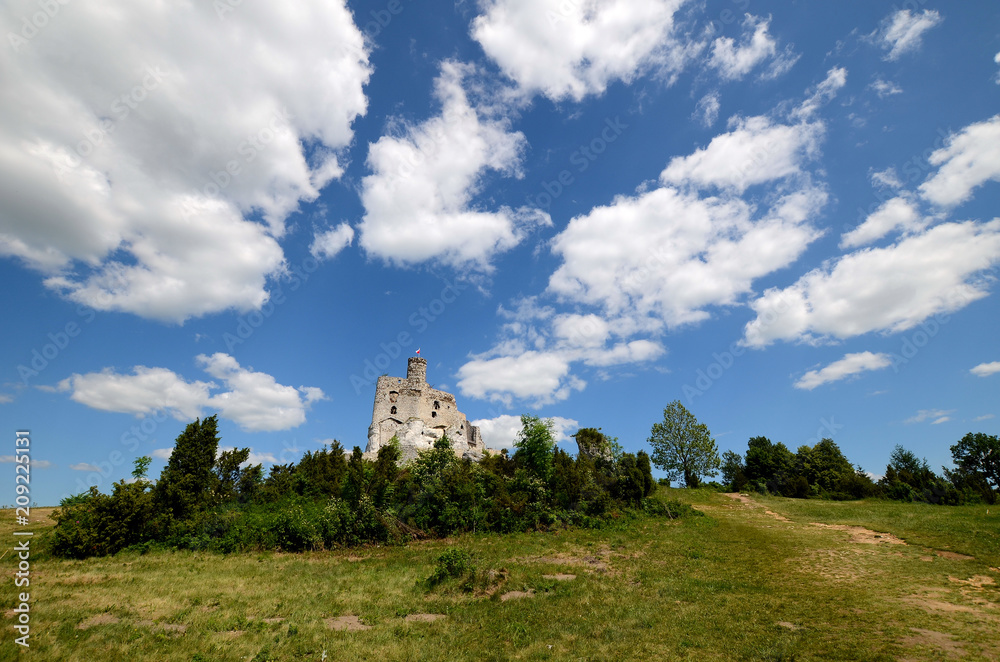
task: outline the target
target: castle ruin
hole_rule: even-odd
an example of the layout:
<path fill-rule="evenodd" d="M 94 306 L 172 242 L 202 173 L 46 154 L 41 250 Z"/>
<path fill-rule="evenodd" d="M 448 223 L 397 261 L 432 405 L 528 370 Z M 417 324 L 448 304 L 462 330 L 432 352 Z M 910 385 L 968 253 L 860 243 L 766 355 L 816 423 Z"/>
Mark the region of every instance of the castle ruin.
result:
<path fill-rule="evenodd" d="M 483 456 L 484 448 L 479 428 L 470 424 L 464 414 L 458 410 L 454 395 L 432 388 L 426 381 L 427 361 L 420 357 L 409 357 L 406 378 L 383 375 L 377 380 L 371 425 L 369 429 L 366 456 L 374 458 L 381 447 L 389 443 L 394 436 L 400 441 L 401 463 L 415 458 L 419 451 L 431 449 L 436 441 L 447 434 L 457 455 L 479 461 Z"/>

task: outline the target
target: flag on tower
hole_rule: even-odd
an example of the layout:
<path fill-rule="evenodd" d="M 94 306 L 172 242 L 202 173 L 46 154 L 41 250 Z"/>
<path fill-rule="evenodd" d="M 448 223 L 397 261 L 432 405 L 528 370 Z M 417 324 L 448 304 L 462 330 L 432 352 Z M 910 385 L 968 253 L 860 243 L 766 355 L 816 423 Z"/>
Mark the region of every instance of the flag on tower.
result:
<path fill-rule="evenodd" d="M 420 354 L 420 348 L 418 348 L 415 353 L 418 355 Z"/>

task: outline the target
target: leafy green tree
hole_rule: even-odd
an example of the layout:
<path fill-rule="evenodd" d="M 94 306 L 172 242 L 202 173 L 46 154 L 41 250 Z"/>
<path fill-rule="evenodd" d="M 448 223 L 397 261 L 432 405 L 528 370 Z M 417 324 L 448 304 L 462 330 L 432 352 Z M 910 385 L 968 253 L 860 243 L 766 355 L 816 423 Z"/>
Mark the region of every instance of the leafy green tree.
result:
<path fill-rule="evenodd" d="M 366 494 L 368 485 L 366 478 L 365 465 L 362 452 L 359 446 L 355 446 L 351 456 L 347 463 L 347 470 L 343 490 L 343 497 L 351 506 L 357 508 L 362 496 Z"/>
<path fill-rule="evenodd" d="M 988 485 L 994 491 L 1000 489 L 1000 436 L 992 436 L 981 433 L 968 433 L 956 444 L 950 447 L 953 461 L 961 472 L 980 479 Z"/>
<path fill-rule="evenodd" d="M 721 464 L 716 445 L 706 425 L 698 422 L 694 415 L 689 412 L 679 400 L 674 400 L 664 410 L 664 418 L 662 422 L 654 424 L 648 441 L 653 449 L 652 462 L 666 472 L 669 481 L 683 479 L 687 487 L 697 487 L 701 476 L 713 476 L 717 474 Z"/>
<path fill-rule="evenodd" d="M 152 461 L 152 457 L 148 456 L 142 456 L 134 459 L 134 467 L 132 473 L 133 478 L 137 481 L 146 480 L 148 468 Z"/>
<path fill-rule="evenodd" d="M 729 450 L 723 453 L 722 458 L 721 470 L 723 482 L 732 489 L 739 491 L 742 486 L 737 487 L 737 483 L 741 482 L 745 485 L 746 481 L 744 461 L 742 455 L 733 451 Z"/>
<path fill-rule="evenodd" d="M 210 417 L 190 423 L 177 439 L 169 460 L 154 488 L 153 499 L 157 512 L 170 514 L 175 520 L 186 520 L 210 504 L 214 494 L 217 477 L 213 470 L 219 441 L 217 430 L 217 416 Z"/>
<path fill-rule="evenodd" d="M 636 460 L 637 466 L 642 476 L 643 482 L 643 497 L 651 496 L 656 490 L 656 483 L 652 475 L 651 461 L 649 455 L 644 450 L 640 450 L 636 455 Z"/>
<path fill-rule="evenodd" d="M 758 485 L 763 484 L 764 488 L 773 494 L 786 494 L 793 479 L 799 472 L 796 467 L 796 456 L 781 442 L 773 443 L 766 437 L 758 436 L 751 438 L 748 442 L 748 448 L 745 459 L 744 474 L 749 481 Z"/>
<path fill-rule="evenodd" d="M 248 448 L 223 451 L 217 459 L 214 468 L 216 479 L 215 491 L 217 501 L 223 503 L 235 501 L 242 471 L 240 465 L 248 460 L 250 451 Z"/>
<path fill-rule="evenodd" d="M 555 446 L 555 441 L 552 433 L 553 423 L 551 419 L 541 419 L 537 416 L 526 414 L 521 416 L 522 429 L 515 440 L 514 445 L 517 449 L 514 457 L 515 461 L 525 468 L 533 475 L 547 483 L 551 477 L 553 462 L 553 450 Z"/>
<path fill-rule="evenodd" d="M 843 478 L 852 476 L 855 472 L 853 467 L 832 439 L 824 438 L 811 448 L 804 446 L 800 448 L 797 457 L 800 463 L 800 472 L 808 481 L 810 485 L 814 485 L 827 492 L 837 492 L 836 486 Z"/>

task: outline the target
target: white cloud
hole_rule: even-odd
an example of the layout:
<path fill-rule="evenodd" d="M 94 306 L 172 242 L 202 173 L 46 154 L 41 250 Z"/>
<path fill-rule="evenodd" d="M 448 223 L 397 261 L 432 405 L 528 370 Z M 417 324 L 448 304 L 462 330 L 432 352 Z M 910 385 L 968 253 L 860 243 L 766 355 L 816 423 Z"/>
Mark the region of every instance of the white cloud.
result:
<path fill-rule="evenodd" d="M 733 38 L 721 37 L 714 40 L 708 65 L 718 70 L 720 77 L 726 80 L 739 80 L 767 59 L 774 58 L 771 69 L 764 77 L 774 77 L 787 71 L 798 58 L 787 49 L 784 53 L 778 54 L 776 41 L 769 33 L 769 20 L 747 14 L 742 25 L 744 30 L 743 40 L 738 44 Z"/>
<path fill-rule="evenodd" d="M 902 93 L 903 91 L 896 83 L 889 81 L 882 80 L 881 78 L 878 78 L 867 87 L 876 92 L 879 98 L 883 98 Z"/>
<path fill-rule="evenodd" d="M 933 152 L 928 160 L 933 165 L 940 166 L 937 172 L 919 187 L 921 195 L 930 202 L 943 207 L 952 207 L 968 200 L 974 189 L 989 181 L 1000 181 L 1000 115 L 995 115 L 990 119 L 967 126 L 959 133 L 949 137 L 945 146 Z"/>
<path fill-rule="evenodd" d="M 458 373 L 458 387 L 464 395 L 477 398 L 510 403 L 513 396 L 520 400 L 533 401 L 537 406 L 567 399 L 573 389 L 580 390 L 585 385 L 583 381 L 569 375 L 570 359 L 562 354 L 549 352 L 526 351 L 516 356 L 501 356 L 493 358 L 475 358 L 462 366 Z"/>
<path fill-rule="evenodd" d="M 215 383 L 198 381 L 188 382 L 169 369 L 136 366 L 131 375 L 117 373 L 109 367 L 98 373 L 74 374 L 58 384 L 59 391 L 72 391 L 71 399 L 94 409 L 131 414 L 139 416 L 159 410 L 167 410 L 178 420 L 193 419 L 201 416 L 202 410 L 209 398 L 209 389 L 214 387 Z"/>
<path fill-rule="evenodd" d="M 199 355 L 196 360 L 210 375 L 222 381 L 228 390 L 212 394 L 218 387 L 215 382 L 188 382 L 172 371 L 164 368 L 135 367 L 132 374 L 119 374 L 110 369 L 84 375 L 75 374 L 59 383 L 59 390 L 72 391 L 71 399 L 98 410 L 133 414 L 139 416 L 161 410 L 168 412 L 179 421 L 200 417 L 204 408 L 215 408 L 223 417 L 234 421 L 247 431 L 274 431 L 296 427 L 305 421 L 305 412 L 312 403 L 325 397 L 320 389 L 313 387 L 292 387 L 278 384 L 272 376 L 243 368 L 229 354 L 217 353 L 211 356 Z"/>
<path fill-rule="evenodd" d="M 746 325 L 744 342 L 755 347 L 766 346 L 777 340 L 819 341 L 830 338 L 845 338 L 875 331 L 894 333 L 911 328 L 933 315 L 953 312 L 988 294 L 985 283 L 975 280 L 976 274 L 1000 261 L 1000 219 L 987 223 L 944 223 L 919 234 L 906 237 L 889 247 L 859 250 L 807 273 L 791 286 L 783 289 L 771 288 L 751 304 L 758 317 Z"/>
<path fill-rule="evenodd" d="M 922 36 L 926 31 L 940 23 L 942 19 L 939 13 L 933 10 L 925 10 L 919 13 L 913 13 L 908 9 L 897 11 L 883 22 L 883 27 L 876 37 L 879 44 L 888 52 L 885 59 L 891 61 L 898 59 L 902 55 L 920 48 Z"/>
<path fill-rule="evenodd" d="M 970 372 L 975 375 L 981 377 L 986 377 L 994 374 L 1000 372 L 1000 361 L 993 362 L 980 364 L 970 369 Z"/>
<path fill-rule="evenodd" d="M 715 122 L 718 116 L 720 108 L 720 95 L 717 90 L 702 97 L 698 102 L 693 117 L 702 123 L 706 128 L 712 126 Z"/>
<path fill-rule="evenodd" d="M 76 471 L 101 472 L 101 468 L 91 464 L 87 463 L 78 463 L 69 465 L 69 468 Z"/>
<path fill-rule="evenodd" d="M 317 259 L 328 259 L 334 257 L 342 250 L 351 244 L 355 234 L 353 229 L 348 223 L 342 223 L 335 228 L 322 233 L 316 233 L 313 241 L 310 247 L 310 253 Z"/>
<path fill-rule="evenodd" d="M 373 173 L 363 179 L 361 195 L 366 214 L 360 225 L 360 243 L 368 252 L 393 262 L 414 263 L 436 259 L 457 266 L 472 264 L 486 270 L 491 257 L 518 244 L 534 226 L 551 224 L 549 216 L 540 210 L 521 207 L 515 211 L 505 206 L 494 212 L 477 210 L 471 203 L 486 172 L 491 169 L 505 176 L 520 177 L 520 159 L 526 143 L 523 133 L 508 131 L 507 121 L 483 119 L 470 104 L 462 80 L 473 72 L 472 67 L 446 61 L 436 82 L 435 95 L 443 105 L 442 114 L 415 126 L 407 125 L 401 137 L 383 136 L 369 148 L 368 164 Z"/>
<path fill-rule="evenodd" d="M 807 372 L 794 384 L 795 388 L 806 390 L 812 390 L 821 385 L 850 377 L 865 371 L 881 369 L 887 367 L 891 364 L 891 358 L 888 354 L 882 353 L 877 354 L 867 351 L 858 353 L 846 354 L 843 358 L 828 365 L 819 370 L 812 370 Z"/>
<path fill-rule="evenodd" d="M 835 97 L 839 90 L 846 86 L 847 70 L 842 67 L 834 67 L 829 70 L 825 79 L 813 88 L 808 97 L 796 108 L 789 114 L 792 120 L 807 120 L 814 115 L 816 111 Z"/>
<path fill-rule="evenodd" d="M 224 353 L 217 353 L 210 356 L 200 355 L 196 358 L 208 374 L 223 381 L 229 390 L 212 396 L 206 404 L 219 410 L 220 415 L 236 422 L 246 431 L 273 431 L 293 428 L 305 422 L 305 411 L 315 402 L 325 397 L 320 389 L 313 387 L 295 387 L 280 385 L 271 375 L 242 368 L 234 358 Z"/>
<path fill-rule="evenodd" d="M 540 92 L 553 100 L 568 98 L 579 101 L 589 94 L 601 94 L 612 81 L 619 80 L 628 83 L 641 73 L 653 68 L 671 74 L 681 70 L 686 62 L 704 46 L 697 43 L 683 44 L 674 37 L 674 15 L 685 0 L 482 0 L 483 13 L 472 22 L 472 36 L 508 77 L 515 81 L 524 95 Z"/>
<path fill-rule="evenodd" d="M 499 449 L 503 448 L 512 449 L 515 441 L 522 428 L 520 416 L 508 415 L 504 414 L 491 419 L 481 419 L 470 422 L 471 424 L 479 427 L 486 446 L 493 449 Z M 576 432 L 579 427 L 578 421 L 557 416 L 548 418 L 552 421 L 553 435 L 557 443 L 568 443 L 573 439 L 570 435 Z"/>
<path fill-rule="evenodd" d="M 905 424 L 921 423 L 933 418 L 930 424 L 936 424 L 950 420 L 948 415 L 954 413 L 955 409 L 949 410 L 932 409 L 928 410 L 920 409 L 916 415 L 904 421 Z"/>
<path fill-rule="evenodd" d="M 750 206 L 738 199 L 702 198 L 667 187 L 632 197 L 618 197 L 611 205 L 593 208 L 588 214 L 573 218 L 565 230 L 554 238 L 551 250 L 564 261 L 550 278 L 548 291 L 565 300 L 601 306 L 611 318 L 627 316 L 641 327 L 640 319 L 652 317 L 670 327 L 701 321 L 709 317 L 706 306 L 735 304 L 740 296 L 750 292 L 752 280 L 792 263 L 820 233 L 805 222 L 826 201 L 823 192 L 811 188 L 778 200 L 764 217 L 752 220 Z"/>
<path fill-rule="evenodd" d="M 877 210 L 868 216 L 862 224 L 841 237 L 840 248 L 854 248 L 865 245 L 877 240 L 898 229 L 908 233 L 924 230 L 928 220 L 921 217 L 913 200 L 909 196 L 903 195 L 891 199 L 882 204 Z"/>
<path fill-rule="evenodd" d="M 730 131 L 716 136 L 708 145 L 687 156 L 673 158 L 659 176 L 663 184 L 685 185 L 702 188 L 711 186 L 730 189 L 741 194 L 749 187 L 800 173 L 804 162 L 815 157 L 823 134 L 823 127 L 820 123 L 776 124 L 766 117 L 759 116 L 747 118 L 734 118 Z"/>
<path fill-rule="evenodd" d="M 46 469 L 55 466 L 51 461 L 30 458 L 30 467 L 33 469 Z M 17 461 L 14 455 L 5 455 L 0 457 L 0 463 L 16 463 Z"/>
<path fill-rule="evenodd" d="M 371 75 L 363 39 L 343 1 L 308 0 L 293 7 L 274 3 L 236 8 L 221 21 L 211 3 L 152 4 L 112 0 L 74 7 L 72 20 L 52 20 L 41 35 L 18 47 L 1 49 L 0 68 L 5 72 L 0 107 L 0 255 L 15 256 L 46 275 L 46 285 L 70 299 L 103 310 L 117 310 L 172 322 L 230 308 L 248 310 L 267 302 L 266 278 L 282 273 L 284 262 L 278 239 L 283 235 L 285 218 L 342 171 L 336 154 L 352 140 L 351 122 L 367 110 L 363 86 Z M 8 16 L 32 15 L 39 7 L 32 0 L 15 0 L 6 7 Z M 259 213 L 265 224 L 245 218 Z"/>
<path fill-rule="evenodd" d="M 985 415 L 979 416 L 973 419 L 976 422 L 980 422 L 985 420 L 989 420 L 995 418 L 995 414 L 987 414 Z"/>
<path fill-rule="evenodd" d="M 1000 65 L 1000 52 L 998 52 L 994 58 L 994 62 L 999 65 Z M 1000 72 L 998 72 L 995 81 L 999 86 L 1000 84 Z"/>
<path fill-rule="evenodd" d="M 154 458 L 169 460 L 173 450 L 172 446 L 171 448 L 165 448 L 155 449 L 151 452 L 151 456 Z"/>
<path fill-rule="evenodd" d="M 13 401 L 13 396 L 6 394 L 0 394 L 0 404 L 7 404 Z"/>
<path fill-rule="evenodd" d="M 893 166 L 881 171 L 873 171 L 871 174 L 872 185 L 895 190 L 903 187 L 904 183 Z"/>

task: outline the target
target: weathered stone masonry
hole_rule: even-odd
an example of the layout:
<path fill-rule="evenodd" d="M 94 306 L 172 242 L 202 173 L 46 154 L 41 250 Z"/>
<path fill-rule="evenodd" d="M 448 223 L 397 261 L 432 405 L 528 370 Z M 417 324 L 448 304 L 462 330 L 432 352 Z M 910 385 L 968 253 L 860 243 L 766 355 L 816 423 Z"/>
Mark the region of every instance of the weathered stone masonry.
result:
<path fill-rule="evenodd" d="M 484 447 L 478 427 L 470 425 L 465 415 L 458 410 L 454 396 L 447 392 L 432 388 L 426 381 L 427 361 L 420 357 L 410 357 L 408 362 L 406 379 L 382 375 L 377 380 L 371 427 L 369 428 L 366 455 L 372 457 L 395 436 L 399 439 L 403 462 L 416 457 L 417 452 L 432 448 L 435 441 L 447 434 L 457 455 L 478 460 L 483 456 Z"/>

